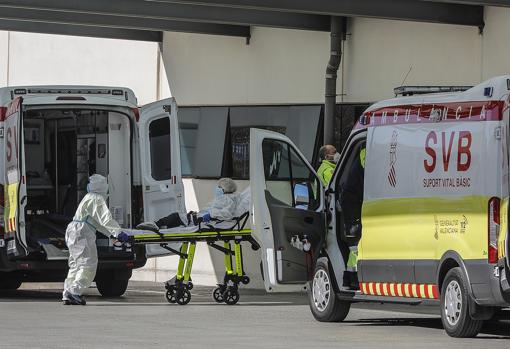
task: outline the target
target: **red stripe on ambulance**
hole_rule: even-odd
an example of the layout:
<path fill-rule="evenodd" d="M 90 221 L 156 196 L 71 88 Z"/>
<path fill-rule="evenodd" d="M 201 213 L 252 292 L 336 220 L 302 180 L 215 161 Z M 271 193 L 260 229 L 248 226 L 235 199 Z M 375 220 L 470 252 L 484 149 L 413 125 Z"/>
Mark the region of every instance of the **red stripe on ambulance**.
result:
<path fill-rule="evenodd" d="M 384 107 L 366 112 L 362 115 L 359 121 L 355 126 L 355 129 L 377 126 L 404 124 L 428 123 L 441 121 L 452 122 L 467 121 L 471 122 L 484 121 L 497 121 L 502 120 L 503 112 L 505 108 L 505 101 L 489 101 L 457 102 L 449 103 L 427 104 L 397 105 Z"/>

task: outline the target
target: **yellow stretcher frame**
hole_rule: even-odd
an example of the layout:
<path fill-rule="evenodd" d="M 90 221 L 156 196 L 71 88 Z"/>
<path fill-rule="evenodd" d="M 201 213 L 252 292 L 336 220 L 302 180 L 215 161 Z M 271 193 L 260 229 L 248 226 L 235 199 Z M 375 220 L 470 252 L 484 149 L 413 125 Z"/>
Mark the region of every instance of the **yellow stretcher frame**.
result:
<path fill-rule="evenodd" d="M 244 229 L 240 230 L 227 230 L 205 231 L 200 231 L 183 233 L 179 232 L 173 233 L 160 233 L 162 234 L 154 233 L 150 234 L 150 233 L 137 234 L 130 236 L 130 242 L 136 244 L 151 244 L 162 243 L 196 241 L 204 241 L 208 239 L 215 239 L 230 238 L 238 236 L 251 236 L 252 229 Z"/>
<path fill-rule="evenodd" d="M 248 284 L 250 280 L 244 271 L 241 241 L 246 241 L 250 243 L 253 250 L 260 249 L 259 245 L 251 235 L 252 229 L 244 229 L 249 215 L 249 211 L 241 216 L 234 218 L 235 223 L 227 229 L 219 229 L 211 225 L 204 225 L 200 223 L 196 232 L 171 232 L 161 233 L 157 232 L 151 233 L 135 234 L 131 236 L 129 241 L 133 244 L 158 244 L 162 247 L 180 256 L 176 276 L 165 283 L 166 291 L 166 298 L 169 303 L 186 304 L 192 299 L 190 291 L 193 287 L 191 276 L 192 267 L 195 256 L 196 242 L 205 242 L 211 247 L 224 253 L 225 274 L 223 282 L 213 291 L 213 299 L 217 302 L 232 305 L 237 303 L 240 297 L 238 289 L 239 283 Z M 168 244 L 178 242 L 182 243 L 179 251 L 172 249 Z M 223 246 L 216 244 L 216 242 L 223 242 Z M 232 242 L 235 246 L 232 251 Z M 234 255 L 234 263 L 231 259 Z"/>

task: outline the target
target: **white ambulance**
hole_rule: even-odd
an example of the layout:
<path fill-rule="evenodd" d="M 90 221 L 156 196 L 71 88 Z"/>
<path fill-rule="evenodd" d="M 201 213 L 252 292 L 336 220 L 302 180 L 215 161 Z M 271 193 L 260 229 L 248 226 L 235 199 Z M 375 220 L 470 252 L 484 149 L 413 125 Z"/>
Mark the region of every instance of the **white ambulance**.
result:
<path fill-rule="evenodd" d="M 138 108 L 136 98 L 130 89 L 113 87 L 63 86 L 27 86 L 0 88 L 0 179 L 4 217 L 0 229 L 0 289 L 16 289 L 25 281 L 63 281 L 67 272 L 68 251 L 64 239 L 67 224 L 71 221 L 78 204 L 86 192 L 87 178 L 95 172 L 108 177 L 110 187 L 109 206 L 115 219 L 124 227 L 131 227 L 143 221 L 156 219 L 174 211 L 185 209 L 181 174 L 176 100 L 169 99 Z M 103 296 L 118 296 L 124 293 L 133 268 L 142 267 L 151 255 L 162 253 L 157 249 L 146 252 L 143 248 L 116 250 L 109 239 L 97 233 L 99 265 L 95 283 Z"/>
<path fill-rule="evenodd" d="M 510 306 L 508 221 L 509 169 L 510 76 L 502 76 L 487 81 L 464 92 L 401 97 L 377 103 L 366 110 L 352 132 L 328 188 L 323 188 L 315 172 L 302 154 L 287 137 L 273 132 L 253 129 L 251 133 L 250 156 L 250 173 L 254 211 L 254 235 L 261 245 L 265 285 L 268 291 L 285 291 L 308 282 L 309 306 L 315 318 L 320 321 L 342 321 L 347 315 L 352 302 L 367 301 L 417 303 L 425 299 L 437 301 L 440 305 L 443 325 L 448 334 L 455 337 L 473 337 L 480 331 L 483 321 L 491 318 L 497 309 Z M 354 287 L 346 281 L 346 267 L 350 253 L 358 247 L 357 274 L 358 283 Z M 349 201 L 357 178 L 359 200 Z M 359 204 L 360 221 L 352 222 L 350 217 Z M 367 153 L 362 167 L 358 167 L 362 148 Z M 362 227 L 353 234 L 351 228 L 358 222 Z"/>

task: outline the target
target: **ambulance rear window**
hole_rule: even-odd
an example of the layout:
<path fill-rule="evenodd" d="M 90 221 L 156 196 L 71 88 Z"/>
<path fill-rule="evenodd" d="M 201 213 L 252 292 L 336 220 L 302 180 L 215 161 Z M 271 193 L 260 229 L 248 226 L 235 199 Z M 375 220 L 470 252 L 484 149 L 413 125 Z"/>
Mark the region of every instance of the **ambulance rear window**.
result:
<path fill-rule="evenodd" d="M 168 117 L 162 117 L 164 118 L 157 119 L 151 122 L 149 126 L 150 151 L 151 167 L 151 174 L 154 180 L 166 180 L 171 179 L 171 158 L 170 127 L 170 121 Z"/>

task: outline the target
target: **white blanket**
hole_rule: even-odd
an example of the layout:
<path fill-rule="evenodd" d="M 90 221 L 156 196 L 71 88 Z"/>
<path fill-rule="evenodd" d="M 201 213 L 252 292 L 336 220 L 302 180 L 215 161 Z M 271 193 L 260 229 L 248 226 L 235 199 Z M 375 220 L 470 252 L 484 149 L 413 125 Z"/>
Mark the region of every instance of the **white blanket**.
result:
<path fill-rule="evenodd" d="M 210 225 L 215 229 L 219 229 L 224 230 L 232 228 L 232 227 L 237 228 L 235 225 L 237 221 L 233 220 L 227 220 L 229 221 L 215 222 L 211 221 L 206 224 L 202 223 L 202 231 L 209 231 L 212 229 L 207 226 Z M 191 226 L 182 226 L 173 228 L 165 229 L 160 229 L 159 232 L 160 234 L 179 233 L 191 233 L 199 231 L 199 227 L 193 225 Z M 123 229 L 122 231 L 131 236 L 135 235 L 150 234 L 157 234 L 149 230 L 131 229 Z"/>

